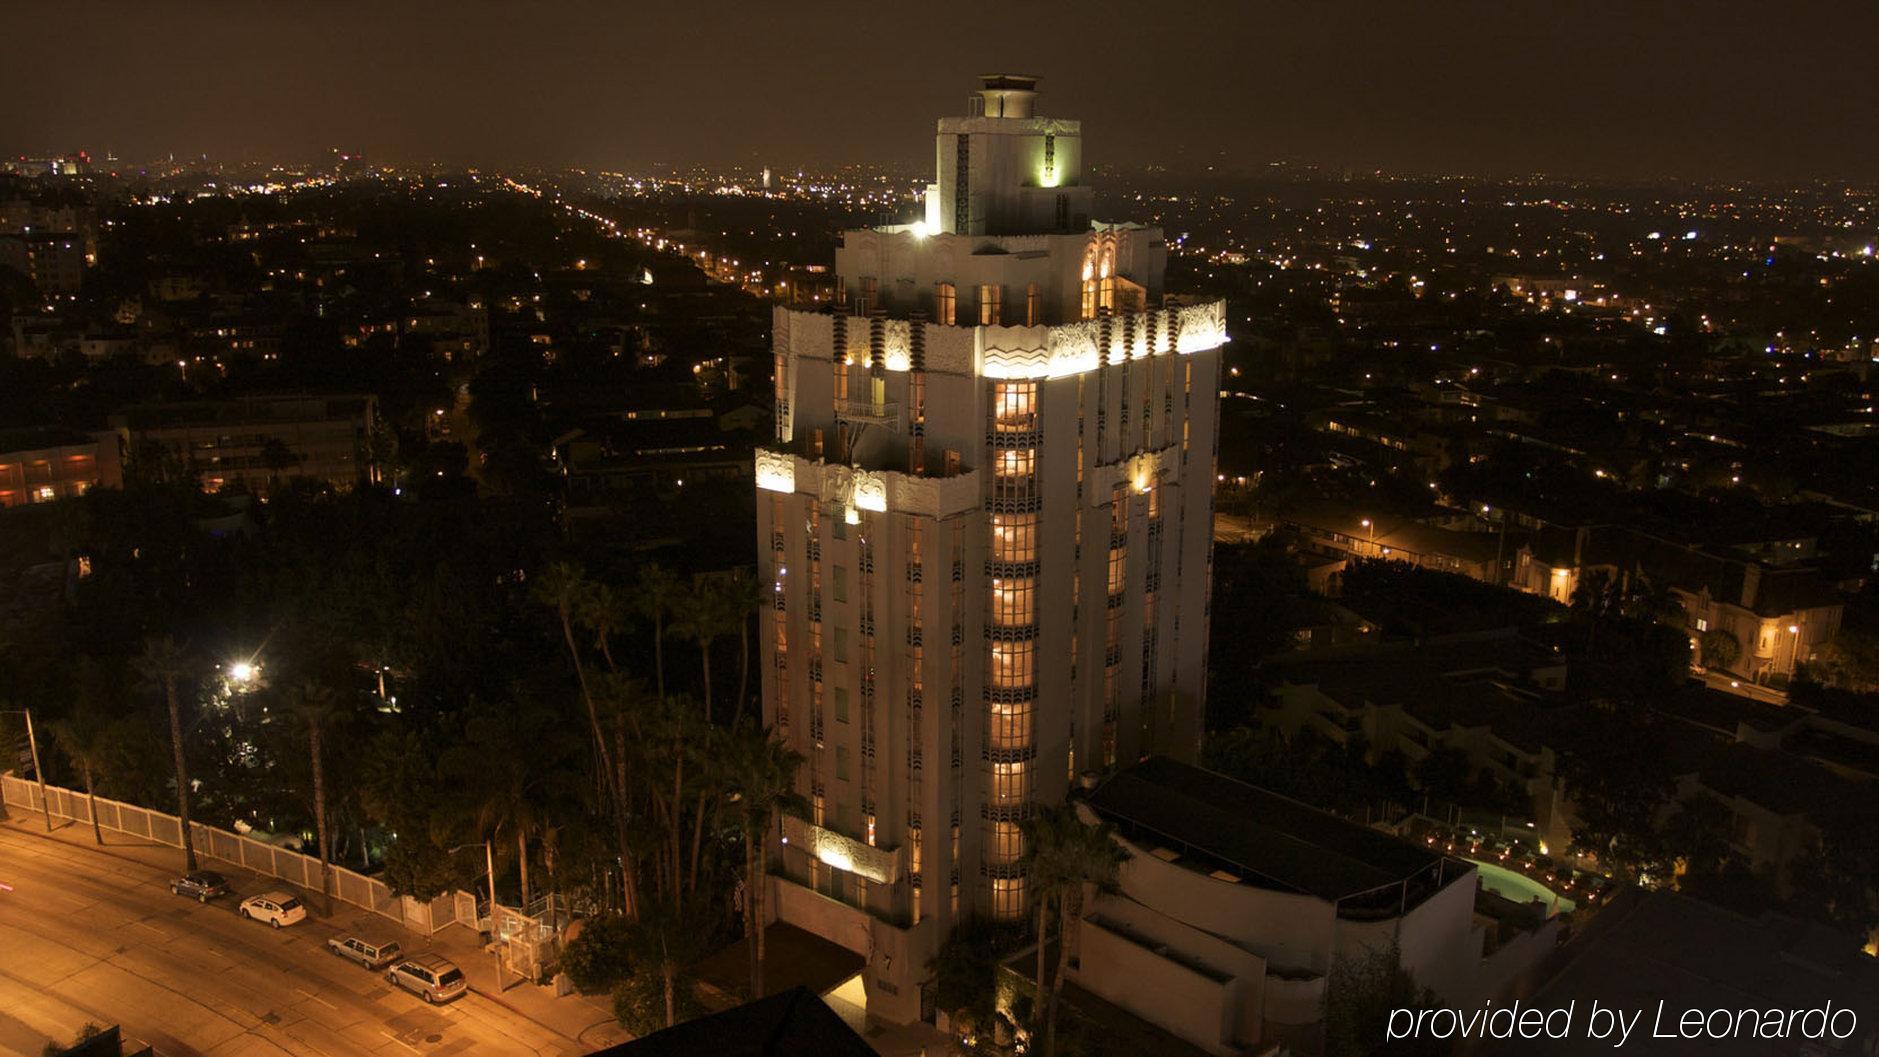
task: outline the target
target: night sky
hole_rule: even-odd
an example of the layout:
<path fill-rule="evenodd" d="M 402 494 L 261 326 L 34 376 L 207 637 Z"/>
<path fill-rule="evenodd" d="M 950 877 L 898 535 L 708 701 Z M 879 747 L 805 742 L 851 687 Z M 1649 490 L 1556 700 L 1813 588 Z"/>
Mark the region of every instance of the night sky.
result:
<path fill-rule="evenodd" d="M 1359 169 L 1779 180 L 1879 178 L 1879 5 L 1869 0 L 1613 0 L 1606 2 L 1297 0 L 1293 2 L 861 3 L 396 2 L 95 2 L 91 0 L 0 0 L 0 151 L 13 155 L 112 149 L 125 158 L 178 155 L 305 160 L 342 145 L 386 161 L 606 167 L 742 162 L 787 167 L 859 161 L 930 165 L 932 119 L 961 111 L 974 75 L 998 71 L 1041 75 L 1044 113 L 1084 118 L 1092 162 L 1253 165 L 1280 159 Z"/>

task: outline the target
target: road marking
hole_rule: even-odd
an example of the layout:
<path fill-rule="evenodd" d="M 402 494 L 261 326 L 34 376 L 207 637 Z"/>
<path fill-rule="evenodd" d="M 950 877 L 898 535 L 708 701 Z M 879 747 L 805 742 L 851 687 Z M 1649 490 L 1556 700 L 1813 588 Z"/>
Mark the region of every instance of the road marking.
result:
<path fill-rule="evenodd" d="M 395 1034 L 387 1031 L 381 1031 L 381 1034 L 395 1043 L 409 1050 L 414 1053 L 423 1053 L 415 1047 L 405 1042 Z"/>
<path fill-rule="evenodd" d="M 295 990 L 310 999 L 336 1011 L 339 1010 L 337 1006 L 313 993 L 304 989 L 296 987 Z"/>

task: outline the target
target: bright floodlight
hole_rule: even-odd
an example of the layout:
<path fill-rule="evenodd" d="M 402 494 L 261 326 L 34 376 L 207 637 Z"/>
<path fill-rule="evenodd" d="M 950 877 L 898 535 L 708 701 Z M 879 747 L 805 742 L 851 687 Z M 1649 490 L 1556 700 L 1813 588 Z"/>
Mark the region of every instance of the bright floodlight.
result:
<path fill-rule="evenodd" d="M 246 662 L 234 662 L 229 667 L 229 676 L 232 681 L 243 683 L 249 682 L 255 675 L 256 670 L 253 664 Z"/>

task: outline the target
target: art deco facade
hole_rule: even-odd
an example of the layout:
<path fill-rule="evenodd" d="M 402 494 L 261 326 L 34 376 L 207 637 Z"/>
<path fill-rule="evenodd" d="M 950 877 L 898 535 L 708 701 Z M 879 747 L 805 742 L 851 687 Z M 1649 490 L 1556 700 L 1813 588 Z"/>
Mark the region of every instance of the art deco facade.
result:
<path fill-rule="evenodd" d="M 926 962 L 953 924 L 974 913 L 1008 920 L 1028 913 L 1020 824 L 1039 806 L 1060 802 L 1076 778 L 1156 752 L 1192 759 L 1198 744 L 1205 678 L 1211 522 L 1223 306 L 1164 294 L 1165 245 L 1158 228 L 1091 221 L 1078 122 L 1034 116 L 1034 80 L 988 76 L 968 115 L 939 121 L 937 170 L 922 223 L 848 231 L 836 255 L 836 305 L 775 310 L 776 441 L 756 454 L 760 562 L 772 599 L 762 617 L 765 717 L 807 761 L 799 780 L 812 814 L 784 824 L 773 906 L 781 917 L 866 955 L 869 1008 L 894 1020 L 917 1016 Z"/>

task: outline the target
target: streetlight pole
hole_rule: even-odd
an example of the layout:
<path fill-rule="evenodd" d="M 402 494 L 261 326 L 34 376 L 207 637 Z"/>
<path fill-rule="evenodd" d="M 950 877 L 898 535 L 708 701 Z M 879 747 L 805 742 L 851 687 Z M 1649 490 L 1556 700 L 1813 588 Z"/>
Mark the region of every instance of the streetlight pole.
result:
<path fill-rule="evenodd" d="M 501 953 L 496 947 L 497 933 L 497 906 L 495 880 L 493 865 L 493 847 L 489 839 L 481 842 L 485 852 L 490 905 L 489 911 L 491 950 L 495 960 L 496 980 L 497 988 L 499 992 L 503 989 L 503 967 Z M 475 845 L 467 844 L 451 848 L 446 854 L 450 854 Z"/>
<path fill-rule="evenodd" d="M 53 825 L 50 813 L 48 794 L 29 708 L 15 710 L 0 710 L 4 713 L 17 712 L 24 716 L 30 751 L 35 777 L 39 789 L 42 809 L 48 833 L 53 832 Z"/>
<path fill-rule="evenodd" d="M 21 709 L 24 715 L 34 769 L 39 788 L 43 813 L 48 833 L 52 832 L 53 826 L 49 809 L 49 800 L 31 715 L 29 709 Z"/>

